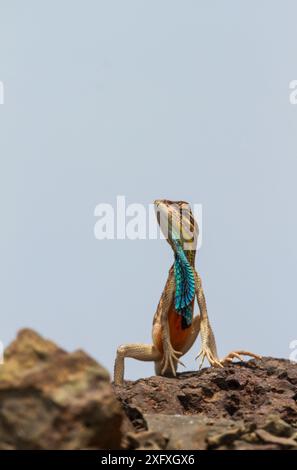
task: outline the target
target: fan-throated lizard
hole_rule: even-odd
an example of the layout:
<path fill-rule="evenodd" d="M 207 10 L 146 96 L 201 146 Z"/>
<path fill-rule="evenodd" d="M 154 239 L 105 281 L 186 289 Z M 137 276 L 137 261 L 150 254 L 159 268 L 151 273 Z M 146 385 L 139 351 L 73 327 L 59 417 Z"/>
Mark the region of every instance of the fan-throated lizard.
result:
<path fill-rule="evenodd" d="M 154 361 L 156 374 L 169 377 L 176 376 L 177 364 L 185 365 L 180 361 L 180 357 L 187 353 L 192 346 L 200 331 L 201 337 L 201 349 L 196 359 L 201 358 L 201 366 L 206 357 L 211 366 L 223 367 L 227 363 L 236 358 L 242 360 L 241 354 L 260 359 L 259 355 L 243 350 L 230 352 L 224 359 L 219 359 L 214 335 L 209 321 L 204 293 L 200 276 L 195 269 L 195 259 L 198 234 L 199 230 L 189 204 L 183 201 L 156 200 L 154 204 L 158 222 L 163 233 L 174 252 L 175 261 L 170 269 L 167 281 L 159 302 L 153 321 L 152 336 L 152 344 L 145 344 L 139 343 L 122 345 L 118 347 L 114 370 L 114 382 L 118 385 L 123 383 L 124 375 L 124 361 L 125 357 L 146 361 Z M 194 302 L 196 296 L 200 313 L 194 317 Z"/>

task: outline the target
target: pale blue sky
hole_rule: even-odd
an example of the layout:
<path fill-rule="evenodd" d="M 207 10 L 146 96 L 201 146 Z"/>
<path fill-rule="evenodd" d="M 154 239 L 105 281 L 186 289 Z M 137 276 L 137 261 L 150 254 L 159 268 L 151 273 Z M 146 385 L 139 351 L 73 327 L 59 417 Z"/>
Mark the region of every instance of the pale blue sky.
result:
<path fill-rule="evenodd" d="M 267 355 L 289 357 L 289 341 L 297 338 L 296 303 L 297 257 L 296 239 L 297 107 L 289 103 L 289 82 L 297 78 L 297 4 L 292 0 L 159 1 L 38 0 L 0 0 L 0 79 L 5 85 L 5 103 L 0 106 L 0 131 L 1 287 L 0 305 L 1 319 L 0 338 L 7 346 L 21 326 L 31 327 L 70 350 L 82 347 L 111 370 L 116 349 L 121 342 L 150 342 L 152 319 L 173 257 L 166 241 L 99 241 L 94 238 L 94 207 L 101 202 L 115 203 L 117 195 L 125 195 L 128 203 L 136 202 L 146 204 L 157 198 L 180 199 L 203 204 L 203 245 L 197 260 L 197 267 L 203 278 L 210 316 L 221 356 L 234 348 L 245 348 Z M 128 360 L 126 377 L 135 378 L 153 373 L 152 365 Z M 199 346 L 198 342 L 186 359 L 187 367 L 192 370 Z"/>

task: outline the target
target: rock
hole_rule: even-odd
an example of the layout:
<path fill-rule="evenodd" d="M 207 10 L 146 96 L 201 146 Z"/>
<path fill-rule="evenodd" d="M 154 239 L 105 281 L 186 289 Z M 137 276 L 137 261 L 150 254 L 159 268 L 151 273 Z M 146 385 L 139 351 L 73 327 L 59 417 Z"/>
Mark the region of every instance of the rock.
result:
<path fill-rule="evenodd" d="M 296 441 L 290 438 L 288 438 L 276 436 L 267 431 L 263 429 L 260 429 L 256 431 L 257 436 L 264 442 L 267 443 L 276 444 L 286 448 L 293 448 L 297 449 L 297 445 Z"/>
<path fill-rule="evenodd" d="M 133 382 L 128 381 L 122 386 L 114 387 L 116 394 L 135 429 L 157 432 L 168 438 L 167 449 L 271 449 L 292 448 L 296 447 L 297 425 L 297 365 L 283 359 L 264 358 L 260 360 L 252 360 L 245 363 L 233 363 L 223 369 L 207 368 L 200 371 L 181 373 L 175 378 L 151 377 Z"/>
<path fill-rule="evenodd" d="M 172 450 L 177 449 L 189 450 L 198 449 L 202 450 L 206 448 L 206 441 L 207 431 L 206 420 L 197 416 L 167 415 L 150 414 L 144 416 L 148 429 L 157 432 L 161 432 L 168 440 L 166 449 Z"/>
<path fill-rule="evenodd" d="M 159 432 L 149 431 L 143 431 L 136 433 L 129 433 L 125 436 L 126 444 L 124 448 L 134 450 L 162 450 L 167 448 L 168 438 L 164 436 Z"/>
<path fill-rule="evenodd" d="M 281 419 L 277 416 L 271 416 L 266 422 L 264 428 L 267 431 L 276 436 L 285 437 L 289 437 L 291 436 L 293 432 L 293 428 L 287 423 L 283 420 Z"/>
<path fill-rule="evenodd" d="M 236 363 L 228 365 L 224 369 L 212 368 L 205 368 L 200 371 L 177 374 L 177 378 L 151 377 L 134 381 L 126 381 L 124 385 L 115 387 L 115 392 L 119 400 L 124 403 L 127 411 L 132 406 L 137 408 L 145 414 L 153 414 L 158 413 L 180 415 L 203 415 L 209 418 L 230 418 L 234 420 L 255 421 L 259 424 L 263 424 L 269 415 L 275 415 L 289 424 L 297 422 L 297 406 L 296 402 L 297 384 L 292 383 L 297 365 L 282 359 L 264 358 L 260 360 L 252 360 L 245 363 Z"/>
<path fill-rule="evenodd" d="M 224 450 L 229 449 L 248 450 L 297 449 L 297 365 L 283 359 L 266 358 L 228 365 L 224 369 L 212 368 L 178 374 L 176 378 L 151 377 L 133 382 L 128 381 L 122 386 L 111 386 L 108 372 L 82 350 L 68 353 L 31 330 L 21 330 L 16 339 L 5 351 L 4 362 L 0 367 L 0 449 L 108 449 L 179 450 L 209 449 Z"/>
<path fill-rule="evenodd" d="M 233 423 L 230 425 L 225 425 L 223 430 L 217 433 L 214 428 L 211 436 L 207 437 L 208 447 L 210 448 L 214 448 L 218 447 L 222 445 L 229 446 L 233 444 L 237 440 L 238 440 L 245 431 L 244 425 L 240 423 Z"/>
<path fill-rule="evenodd" d="M 123 412 L 112 391 L 107 371 L 82 351 L 67 353 L 52 342 L 44 339 L 32 330 L 25 329 L 20 331 L 16 339 L 6 350 L 4 356 L 4 364 L 0 366 L 0 449 L 71 449 L 94 448 L 119 448 L 122 437 L 121 427 L 123 420 Z"/>

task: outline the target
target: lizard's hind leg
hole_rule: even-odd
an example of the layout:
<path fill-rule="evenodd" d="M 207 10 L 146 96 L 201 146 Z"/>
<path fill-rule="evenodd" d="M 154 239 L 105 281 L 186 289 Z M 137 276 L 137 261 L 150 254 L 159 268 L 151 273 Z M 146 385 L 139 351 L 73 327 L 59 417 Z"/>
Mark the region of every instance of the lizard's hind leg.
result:
<path fill-rule="evenodd" d="M 125 357 L 137 359 L 143 361 L 155 361 L 161 358 L 161 354 L 153 344 L 133 343 L 135 344 L 128 344 L 120 346 L 117 350 L 117 354 L 115 362 L 114 371 L 114 383 L 117 385 L 122 385 L 124 378 L 124 361 Z"/>
<path fill-rule="evenodd" d="M 233 359 L 238 359 L 242 362 L 244 362 L 244 360 L 242 357 L 242 355 L 249 356 L 256 359 L 261 359 L 261 356 L 257 354 L 247 351 L 243 350 L 239 350 L 237 351 L 233 351 L 228 354 L 225 358 L 221 360 L 221 363 L 232 362 L 233 362 Z"/>

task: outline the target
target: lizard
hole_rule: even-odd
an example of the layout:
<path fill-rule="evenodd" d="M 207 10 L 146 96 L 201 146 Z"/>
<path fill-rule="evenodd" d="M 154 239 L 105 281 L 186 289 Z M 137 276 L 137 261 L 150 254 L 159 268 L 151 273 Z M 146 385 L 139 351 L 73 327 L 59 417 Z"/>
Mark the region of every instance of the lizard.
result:
<path fill-rule="evenodd" d="M 174 264 L 170 267 L 167 280 L 153 319 L 152 344 L 135 343 L 118 346 L 114 369 L 114 385 L 122 385 L 124 378 L 124 358 L 132 358 L 144 361 L 154 361 L 156 375 L 175 377 L 178 364 L 184 365 L 180 358 L 189 351 L 200 333 L 201 339 L 201 349 L 196 359 L 201 358 L 200 369 L 206 357 L 212 367 L 222 367 L 236 359 L 243 361 L 242 355 L 260 359 L 260 355 L 244 350 L 233 351 L 221 360 L 218 356 L 215 337 L 209 320 L 204 292 L 201 278 L 195 268 L 195 261 L 199 229 L 191 209 L 190 204 L 184 201 L 156 200 L 154 205 L 158 223 L 162 232 L 174 252 Z M 194 303 L 196 297 L 200 312 L 194 317 Z"/>

